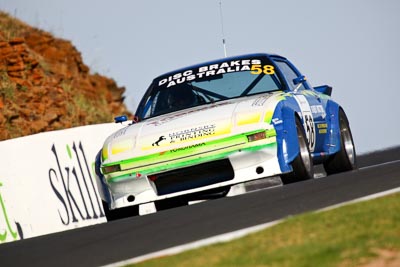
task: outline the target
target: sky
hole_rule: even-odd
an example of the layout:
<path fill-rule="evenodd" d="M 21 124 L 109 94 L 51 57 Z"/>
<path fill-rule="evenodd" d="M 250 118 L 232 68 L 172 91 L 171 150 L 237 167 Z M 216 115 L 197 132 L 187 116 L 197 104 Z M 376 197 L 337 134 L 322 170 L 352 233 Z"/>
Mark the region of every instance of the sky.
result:
<path fill-rule="evenodd" d="M 249 1 L 231 0 L 170 0 L 166 1 L 156 0 L 139 1 L 133 0 L 0 0 L 0 10 L 5 11 L 31 25 L 50 32 L 57 37 L 70 40 L 81 53 L 85 63 L 94 72 L 113 78 L 119 86 L 125 86 L 125 104 L 133 112 L 152 79 L 161 74 L 182 67 L 225 57 L 221 38 L 225 37 L 228 56 L 259 52 L 279 54 L 291 60 L 308 79 L 313 86 L 327 84 L 333 87 L 332 98 L 343 107 L 350 121 L 357 152 L 362 153 L 400 145 L 400 113 L 398 98 L 400 71 L 400 0 L 339 0 L 331 1 L 309 0 L 284 0 L 278 1 L 256 0 Z M 222 20 L 220 9 L 222 5 Z"/>

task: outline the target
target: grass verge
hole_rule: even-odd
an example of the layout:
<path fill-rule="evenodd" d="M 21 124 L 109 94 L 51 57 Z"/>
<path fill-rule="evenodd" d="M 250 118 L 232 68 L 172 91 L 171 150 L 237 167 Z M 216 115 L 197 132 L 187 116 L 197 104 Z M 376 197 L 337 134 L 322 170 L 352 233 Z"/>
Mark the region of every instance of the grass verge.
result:
<path fill-rule="evenodd" d="M 372 200 L 358 203 L 319 213 L 309 213 L 293 217 L 280 224 L 262 231 L 228 243 L 221 243 L 167 257 L 146 261 L 133 266 L 187 266 L 191 267 L 202 266 L 299 266 L 360 266 L 380 256 L 379 251 L 390 251 L 398 255 L 400 251 L 400 193 Z"/>

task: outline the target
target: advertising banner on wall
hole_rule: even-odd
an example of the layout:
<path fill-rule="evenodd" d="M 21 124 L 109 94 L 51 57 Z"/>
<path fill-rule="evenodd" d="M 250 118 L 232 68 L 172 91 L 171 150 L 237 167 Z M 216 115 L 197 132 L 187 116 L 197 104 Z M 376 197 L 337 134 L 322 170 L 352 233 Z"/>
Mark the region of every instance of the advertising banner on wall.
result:
<path fill-rule="evenodd" d="M 100 223 L 107 222 L 104 213 L 95 180 L 94 167 L 95 156 L 101 148 L 106 137 L 124 126 L 112 123 L 86 126 L 57 131 L 43 133 L 34 135 L 0 142 L 0 243 L 33 237 Z"/>

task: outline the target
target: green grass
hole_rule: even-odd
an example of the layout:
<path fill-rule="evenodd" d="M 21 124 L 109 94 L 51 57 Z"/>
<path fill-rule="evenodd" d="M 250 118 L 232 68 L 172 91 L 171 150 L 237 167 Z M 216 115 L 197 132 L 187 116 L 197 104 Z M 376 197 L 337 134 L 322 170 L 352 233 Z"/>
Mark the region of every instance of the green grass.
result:
<path fill-rule="evenodd" d="M 100 108 L 99 110 L 98 106 L 103 107 L 107 106 L 107 102 L 103 96 L 99 96 L 98 102 L 101 103 L 100 105 L 95 103 L 96 102 L 89 100 L 91 99 L 87 97 L 82 94 L 78 93 L 73 96 L 73 100 L 77 108 L 87 114 L 86 121 L 91 124 L 98 123 L 106 122 L 110 120 L 110 113 L 106 110 Z"/>
<path fill-rule="evenodd" d="M 1 94 L 4 98 L 12 100 L 14 99 L 15 91 L 16 88 L 14 83 L 10 80 L 7 73 L 5 72 L 1 72 L 0 75 L 0 96 Z"/>
<path fill-rule="evenodd" d="M 25 27 L 24 25 L 25 24 L 20 21 L 16 21 L 13 17 L 6 13 L 2 11 L 0 11 L 0 30 L 3 34 L 3 38 L 7 41 L 16 37 L 20 37 L 24 31 Z"/>
<path fill-rule="evenodd" d="M 396 194 L 377 199 L 350 205 L 328 211 L 317 213 L 309 213 L 293 217 L 280 224 L 262 231 L 228 243 L 221 243 L 167 257 L 146 261 L 133 266 L 186 266 L 190 267 L 203 266 L 292 266 L 300 267 L 304 266 L 358 266 L 378 256 L 376 251 L 387 250 L 400 253 L 400 194 Z"/>

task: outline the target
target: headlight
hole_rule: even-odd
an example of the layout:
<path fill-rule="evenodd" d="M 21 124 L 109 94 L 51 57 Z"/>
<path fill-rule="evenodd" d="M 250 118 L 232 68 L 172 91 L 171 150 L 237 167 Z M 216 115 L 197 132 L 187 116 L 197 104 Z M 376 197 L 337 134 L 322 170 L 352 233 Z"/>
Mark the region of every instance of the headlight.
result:
<path fill-rule="evenodd" d="M 106 174 L 114 172 L 121 171 L 121 168 L 119 164 L 115 165 L 114 165 L 102 167 L 103 174 Z"/>
<path fill-rule="evenodd" d="M 252 142 L 264 139 L 266 139 L 266 132 L 264 131 L 256 133 L 249 135 L 247 135 L 248 142 Z"/>

